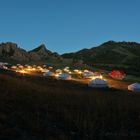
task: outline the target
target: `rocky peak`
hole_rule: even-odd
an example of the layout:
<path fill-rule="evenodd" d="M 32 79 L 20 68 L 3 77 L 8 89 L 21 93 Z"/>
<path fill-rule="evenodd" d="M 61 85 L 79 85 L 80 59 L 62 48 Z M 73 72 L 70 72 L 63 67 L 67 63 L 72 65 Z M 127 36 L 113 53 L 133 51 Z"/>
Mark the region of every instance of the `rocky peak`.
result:
<path fill-rule="evenodd" d="M 0 46 L 0 54 L 4 53 L 8 53 L 6 54 L 11 53 L 18 49 L 17 46 L 17 44 L 10 42 L 6 42 L 8 43 L 1 43 Z"/>
<path fill-rule="evenodd" d="M 4 60 L 5 59 L 9 61 L 9 60 L 13 60 L 22 62 L 22 61 L 26 62 L 33 61 L 31 62 L 38 61 L 43 61 L 41 62 L 48 60 L 48 59 L 51 60 L 56 60 L 61 58 L 59 54 L 55 53 L 52 52 L 48 50 L 44 44 L 42 44 L 38 47 L 28 52 L 25 50 L 19 47 L 18 46 L 16 43 L 8 42 L 6 43 L 1 43 L 0 46 L 0 58 Z"/>
<path fill-rule="evenodd" d="M 34 52 L 45 51 L 47 50 L 45 45 L 43 44 L 40 45 L 40 46 L 30 51 L 30 52 Z"/>
<path fill-rule="evenodd" d="M 38 53 L 45 53 L 52 54 L 52 52 L 47 49 L 45 45 L 46 44 L 41 44 L 40 46 L 28 52 L 31 53 L 33 52 Z"/>
<path fill-rule="evenodd" d="M 23 49 L 19 48 L 17 44 L 16 43 L 8 42 L 6 43 L 1 43 L 0 46 L 0 57 L 10 59 L 21 61 L 28 61 L 29 60 L 28 55 L 28 53 Z"/>

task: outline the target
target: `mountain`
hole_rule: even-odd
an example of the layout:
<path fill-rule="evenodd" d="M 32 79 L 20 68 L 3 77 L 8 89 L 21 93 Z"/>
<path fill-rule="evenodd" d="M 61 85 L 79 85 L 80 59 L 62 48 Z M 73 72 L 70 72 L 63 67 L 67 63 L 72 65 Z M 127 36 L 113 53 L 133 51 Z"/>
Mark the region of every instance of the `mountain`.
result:
<path fill-rule="evenodd" d="M 30 56 L 31 60 L 38 61 L 42 61 L 43 60 L 44 61 L 49 59 L 50 61 L 50 59 L 54 60 L 58 60 L 59 59 L 60 61 L 61 57 L 59 54 L 51 52 L 50 50 L 46 49 L 45 45 L 43 44 L 40 45 L 40 46 L 28 52 Z"/>
<path fill-rule="evenodd" d="M 66 59 L 72 59 L 73 63 L 73 64 L 77 64 L 80 61 L 84 63 L 82 64 L 86 64 L 90 66 L 108 70 L 117 69 L 123 70 L 128 74 L 136 75 L 140 76 L 140 44 L 135 42 L 122 42 L 108 41 L 96 47 L 95 47 L 88 49 L 83 49 L 77 52 L 73 53 L 67 53 L 62 55 L 63 58 Z"/>
<path fill-rule="evenodd" d="M 46 48 L 44 44 L 43 44 L 36 48 L 28 52 L 25 50 L 19 47 L 18 46 L 16 43 L 8 42 L 6 43 L 1 43 L 0 46 L 0 61 L 15 62 L 45 62 L 47 60 L 60 60 L 62 59 L 60 55 L 56 53 L 54 53 L 50 51 L 47 49 Z"/>
<path fill-rule="evenodd" d="M 0 57 L 1 61 L 4 60 L 9 61 L 7 60 L 12 61 L 29 61 L 30 59 L 29 55 L 26 51 L 26 50 L 19 48 L 17 44 L 16 43 L 8 42 L 6 43 L 1 43 L 0 46 Z"/>
<path fill-rule="evenodd" d="M 108 41 L 96 47 L 93 47 L 89 49 L 83 49 L 77 52 L 64 54 L 60 56 L 59 54 L 51 52 L 52 51 L 48 50 L 44 44 L 42 44 L 38 47 L 30 51 L 29 52 L 21 48 L 15 43 L 9 42 L 0 44 L 0 61 L 6 62 L 17 63 L 46 63 L 47 61 L 48 65 L 50 63 L 60 64 L 60 62 L 64 61 L 68 62 L 72 62 L 72 66 L 84 66 L 83 64 L 89 65 L 92 66 L 97 66 L 104 69 L 108 68 L 112 69 L 116 68 L 125 69 L 125 71 L 127 67 L 127 71 L 131 71 L 136 73 L 140 73 L 140 44 L 135 42 L 122 42 Z"/>
<path fill-rule="evenodd" d="M 73 60 L 83 60 L 84 63 L 92 65 L 91 64 L 126 64 L 130 65 L 135 63 L 140 63 L 140 44 L 135 42 L 121 42 L 109 41 L 107 42 L 106 42 L 97 47 L 94 47 L 90 49 L 83 49 L 77 52 L 73 53 L 67 53 L 62 55 L 63 58 L 73 58 Z"/>

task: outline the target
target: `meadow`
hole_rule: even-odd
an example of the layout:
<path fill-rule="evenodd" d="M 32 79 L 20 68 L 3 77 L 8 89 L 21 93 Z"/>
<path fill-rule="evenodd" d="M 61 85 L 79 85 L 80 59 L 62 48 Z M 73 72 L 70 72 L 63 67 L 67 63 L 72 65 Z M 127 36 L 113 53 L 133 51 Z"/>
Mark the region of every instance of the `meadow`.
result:
<path fill-rule="evenodd" d="M 34 76 L 24 75 L 8 72 L 0 71 L 0 139 L 5 140 L 3 139 L 26 140 L 125 140 L 123 139 L 132 140 L 140 140 L 140 94 L 127 91 L 120 90 L 112 88 L 110 89 L 94 89 L 90 88 L 85 84 L 80 84 L 76 82 L 72 81 L 63 81 L 50 78 Z"/>

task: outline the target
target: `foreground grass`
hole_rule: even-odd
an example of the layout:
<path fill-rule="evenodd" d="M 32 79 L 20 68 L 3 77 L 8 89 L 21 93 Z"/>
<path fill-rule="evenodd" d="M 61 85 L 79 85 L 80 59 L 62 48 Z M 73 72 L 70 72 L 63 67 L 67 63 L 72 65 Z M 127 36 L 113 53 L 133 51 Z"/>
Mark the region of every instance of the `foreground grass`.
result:
<path fill-rule="evenodd" d="M 60 81 L 49 78 L 24 76 L 8 74 L 0 74 L 0 139 L 29 140 L 91 140 L 106 139 L 110 140 L 131 139 L 136 140 L 140 139 L 140 95 L 129 92 L 112 89 L 93 89 L 89 88 L 85 85 L 80 84 L 72 82 Z"/>

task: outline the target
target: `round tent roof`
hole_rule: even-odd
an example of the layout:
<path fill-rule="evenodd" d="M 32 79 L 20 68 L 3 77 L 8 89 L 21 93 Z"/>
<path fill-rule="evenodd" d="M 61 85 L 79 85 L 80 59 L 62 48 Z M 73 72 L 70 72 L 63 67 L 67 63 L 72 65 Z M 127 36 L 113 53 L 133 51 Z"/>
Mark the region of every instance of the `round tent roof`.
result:
<path fill-rule="evenodd" d="M 47 76 L 54 76 L 54 73 L 50 71 L 47 72 L 42 75 Z"/>
<path fill-rule="evenodd" d="M 43 68 L 42 72 L 46 73 L 50 71 L 48 69 L 44 69 Z"/>
<path fill-rule="evenodd" d="M 124 79 L 126 75 L 123 71 L 115 70 L 111 71 L 109 74 L 112 78 L 119 79 Z"/>
<path fill-rule="evenodd" d="M 95 80 L 91 80 L 88 84 L 89 87 L 97 88 L 95 87 L 100 88 L 104 88 L 108 87 L 108 85 L 107 81 L 97 78 Z"/>
<path fill-rule="evenodd" d="M 58 79 L 65 80 L 71 80 L 71 75 L 63 73 L 59 75 L 58 78 Z"/>
<path fill-rule="evenodd" d="M 92 72 L 84 72 L 83 75 L 86 79 L 87 78 L 94 76 L 94 73 Z"/>
<path fill-rule="evenodd" d="M 128 90 L 133 91 L 140 92 L 140 83 L 134 83 L 128 86 Z"/>

